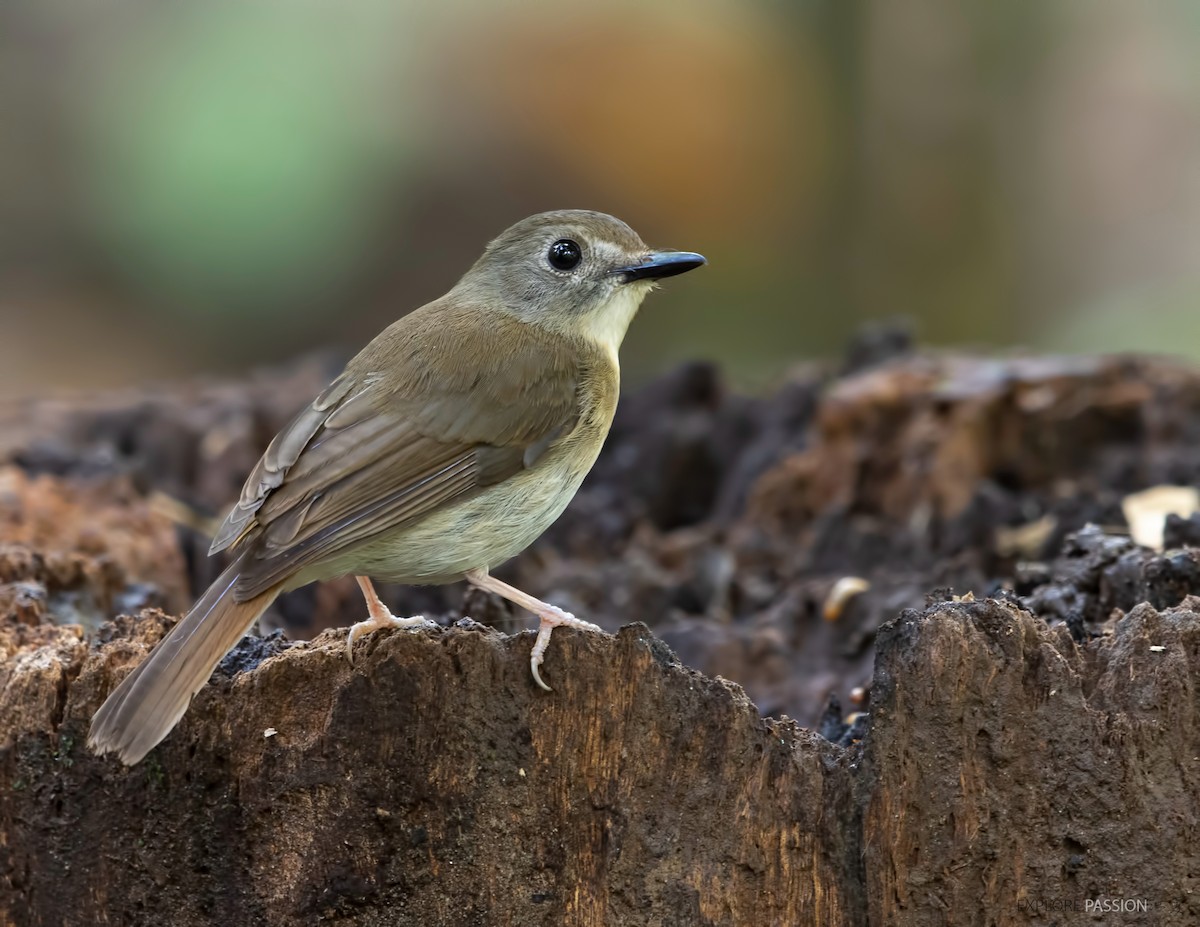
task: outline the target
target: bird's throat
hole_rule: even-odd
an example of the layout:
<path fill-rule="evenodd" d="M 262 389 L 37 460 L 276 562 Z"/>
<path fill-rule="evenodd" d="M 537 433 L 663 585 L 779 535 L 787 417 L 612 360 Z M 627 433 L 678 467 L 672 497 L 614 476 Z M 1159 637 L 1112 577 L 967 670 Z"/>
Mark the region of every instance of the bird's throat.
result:
<path fill-rule="evenodd" d="M 626 333 L 643 300 L 653 285 L 649 283 L 636 283 L 618 287 L 607 301 L 581 320 L 580 334 L 610 355 L 615 360 Z"/>

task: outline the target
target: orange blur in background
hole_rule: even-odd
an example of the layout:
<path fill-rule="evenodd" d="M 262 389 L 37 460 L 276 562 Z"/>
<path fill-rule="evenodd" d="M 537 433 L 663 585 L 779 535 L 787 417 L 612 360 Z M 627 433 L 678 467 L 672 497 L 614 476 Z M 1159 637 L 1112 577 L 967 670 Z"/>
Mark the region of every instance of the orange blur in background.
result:
<path fill-rule="evenodd" d="M 1136 5 L 1045 0 L 983 5 L 939 0 L 559 4 L 452 2 L 213 2 L 168 8 L 142 0 L 94 8 L 45 0 L 3 4 L 0 24 L 0 395 L 36 394 L 246 369 L 321 346 L 352 352 L 396 316 L 444 292 L 500 229 L 532 212 L 561 207 L 597 208 L 627 219 L 650 243 L 705 252 L 709 271 L 675 283 L 647 305 L 625 345 L 627 381 L 636 383 L 685 358 L 714 357 L 745 387 L 764 387 L 792 361 L 833 352 L 863 320 L 910 315 L 925 342 L 1200 352 L 1200 8 L 1189 0 Z"/>

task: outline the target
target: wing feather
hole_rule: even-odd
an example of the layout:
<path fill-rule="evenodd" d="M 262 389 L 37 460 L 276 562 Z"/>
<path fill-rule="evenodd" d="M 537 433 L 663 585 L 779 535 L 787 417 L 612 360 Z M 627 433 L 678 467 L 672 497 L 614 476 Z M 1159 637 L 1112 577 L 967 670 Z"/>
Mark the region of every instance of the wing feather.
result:
<path fill-rule="evenodd" d="M 371 343 L 321 395 L 276 436 L 248 478 L 240 498 L 213 539 L 212 552 L 235 546 L 248 552 L 235 592 L 238 601 L 248 599 L 304 568 L 322 562 L 376 536 L 537 464 L 546 451 L 574 429 L 579 418 L 577 390 L 581 375 L 578 355 L 567 345 L 510 318 L 435 303 L 400 320 Z M 505 341 L 521 346 L 505 354 L 494 348 Z M 516 325 L 522 329 L 504 340 L 502 328 Z M 486 328 L 479 319 L 491 317 Z"/>
<path fill-rule="evenodd" d="M 288 471 L 328 418 L 330 409 L 335 407 L 349 392 L 354 383 L 344 374 L 333 381 L 310 406 L 300 412 L 272 441 L 244 484 L 241 496 L 216 533 L 209 551 L 210 555 L 230 547 L 252 529 L 256 514 L 268 495 L 283 483 Z"/>

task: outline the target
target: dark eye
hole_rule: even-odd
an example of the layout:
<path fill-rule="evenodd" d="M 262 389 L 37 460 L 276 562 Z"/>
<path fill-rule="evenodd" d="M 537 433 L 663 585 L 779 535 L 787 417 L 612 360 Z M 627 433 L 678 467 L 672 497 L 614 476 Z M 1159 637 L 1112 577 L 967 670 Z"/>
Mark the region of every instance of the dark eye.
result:
<path fill-rule="evenodd" d="M 560 239 L 550 246 L 547 257 L 551 267 L 561 271 L 567 271 L 576 267 L 581 259 L 581 248 L 575 241 L 568 239 Z"/>

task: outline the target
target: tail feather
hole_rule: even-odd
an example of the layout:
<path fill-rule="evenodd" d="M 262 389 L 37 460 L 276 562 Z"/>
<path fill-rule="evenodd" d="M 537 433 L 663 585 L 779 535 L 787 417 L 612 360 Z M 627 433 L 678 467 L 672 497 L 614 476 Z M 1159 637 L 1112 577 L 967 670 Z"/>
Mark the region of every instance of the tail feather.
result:
<path fill-rule="evenodd" d="M 241 603 L 235 600 L 233 588 L 239 576 L 240 557 L 218 577 L 183 619 L 165 636 L 148 657 L 114 690 L 93 717 L 88 740 L 89 746 L 99 754 L 114 752 L 128 766 L 138 762 L 171 731 L 187 709 L 194 694 L 205 685 L 217 663 L 240 640 L 281 591 L 277 586 Z"/>

